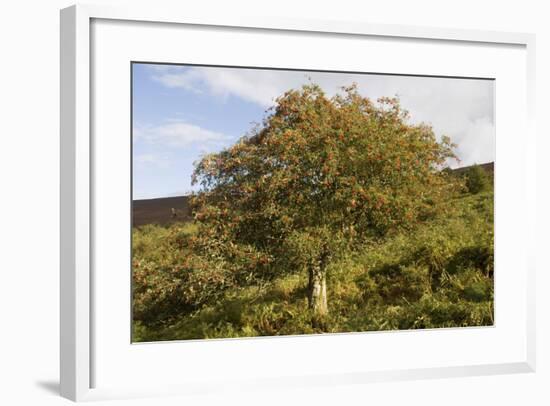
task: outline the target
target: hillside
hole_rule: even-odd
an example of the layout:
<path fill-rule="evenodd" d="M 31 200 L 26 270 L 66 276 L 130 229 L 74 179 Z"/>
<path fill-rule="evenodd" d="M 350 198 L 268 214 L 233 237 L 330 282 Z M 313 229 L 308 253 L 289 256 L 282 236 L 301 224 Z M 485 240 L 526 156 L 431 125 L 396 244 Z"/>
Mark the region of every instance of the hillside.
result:
<path fill-rule="evenodd" d="M 166 225 L 178 222 L 183 222 L 191 220 L 191 215 L 189 207 L 189 196 L 181 196 L 177 197 L 171 197 L 141 200 L 134 200 L 132 203 L 132 210 L 133 226 L 142 226 L 148 224 Z M 174 216 L 172 209 L 174 209 L 176 216 Z"/>
<path fill-rule="evenodd" d="M 134 320 L 133 341 L 146 341 L 284 335 L 331 332 L 366 331 L 493 325 L 493 188 L 477 194 L 465 193 L 456 199 L 453 212 L 423 224 L 411 233 L 400 233 L 381 240 L 365 240 L 346 256 L 333 264 L 328 271 L 330 314 L 323 326 L 312 327 L 307 307 L 307 274 L 298 272 L 280 276 L 267 283 L 226 289 L 194 308 L 181 303 L 184 294 L 193 295 L 208 293 L 210 282 L 194 293 L 181 284 L 178 270 L 188 258 L 188 253 L 182 248 L 182 241 L 197 232 L 193 224 L 174 224 L 168 227 L 149 226 L 133 229 L 134 263 Z"/>
<path fill-rule="evenodd" d="M 485 170 L 488 175 L 493 176 L 494 176 L 494 162 L 487 162 L 489 163 L 479 164 L 479 166 L 484 170 Z M 465 173 L 468 169 L 469 169 L 474 165 L 469 165 L 471 166 L 467 166 L 454 169 L 453 172 L 460 175 Z"/>

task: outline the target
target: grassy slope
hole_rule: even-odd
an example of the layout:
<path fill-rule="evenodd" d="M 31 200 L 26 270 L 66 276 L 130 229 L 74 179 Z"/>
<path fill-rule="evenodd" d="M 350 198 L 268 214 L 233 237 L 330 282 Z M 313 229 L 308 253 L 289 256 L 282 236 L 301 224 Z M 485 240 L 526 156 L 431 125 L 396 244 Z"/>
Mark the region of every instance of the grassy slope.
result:
<path fill-rule="evenodd" d="M 422 226 L 413 233 L 396 235 L 382 242 L 366 244 L 329 268 L 328 293 L 330 315 L 322 329 L 312 327 L 306 297 L 307 275 L 300 274 L 283 277 L 263 286 L 257 286 L 228 290 L 219 302 L 209 304 L 191 314 L 182 315 L 163 327 L 158 326 L 149 328 L 142 323 L 134 323 L 134 341 L 142 341 L 303 334 L 313 333 L 493 325 L 493 279 L 492 274 L 493 254 L 493 192 L 489 191 L 474 195 L 465 195 L 456 201 L 456 214 L 436 220 Z M 193 228 L 189 225 L 165 227 L 150 226 L 134 230 L 134 253 L 139 259 L 167 266 L 179 258 L 163 246 L 173 232 L 174 227 Z"/>

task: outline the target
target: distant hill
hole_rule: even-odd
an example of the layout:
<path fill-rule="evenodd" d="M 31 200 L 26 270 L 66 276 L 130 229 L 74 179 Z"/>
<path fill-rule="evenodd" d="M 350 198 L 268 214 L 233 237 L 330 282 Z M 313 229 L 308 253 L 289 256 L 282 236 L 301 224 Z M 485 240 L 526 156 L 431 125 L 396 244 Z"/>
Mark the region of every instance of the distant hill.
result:
<path fill-rule="evenodd" d="M 147 224 L 153 224 L 164 225 L 176 222 L 184 222 L 192 219 L 189 204 L 189 196 L 180 196 L 178 197 L 171 197 L 141 200 L 134 200 L 132 206 L 133 226 L 141 226 Z"/>
<path fill-rule="evenodd" d="M 140 226 L 148 224 L 166 225 L 178 222 L 185 222 L 192 219 L 191 211 L 189 205 L 189 196 L 180 196 L 178 197 L 171 197 L 141 200 L 134 200 L 132 210 L 133 226 Z M 489 175 L 494 176 L 494 162 L 479 164 Z M 472 166 L 467 166 L 452 170 L 457 174 L 462 174 Z"/>
<path fill-rule="evenodd" d="M 494 162 L 490 162 L 488 163 L 481 164 L 477 165 L 479 166 L 486 171 L 489 175 L 493 176 L 494 174 Z M 469 165 L 471 166 L 467 166 L 459 168 L 454 169 L 453 172 L 457 174 L 462 174 L 475 165 Z"/>

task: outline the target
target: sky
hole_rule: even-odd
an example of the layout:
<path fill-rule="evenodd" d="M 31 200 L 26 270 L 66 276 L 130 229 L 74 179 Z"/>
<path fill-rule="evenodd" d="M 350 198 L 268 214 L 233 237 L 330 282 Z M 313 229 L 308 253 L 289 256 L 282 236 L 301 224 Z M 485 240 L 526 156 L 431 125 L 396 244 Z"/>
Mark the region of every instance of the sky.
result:
<path fill-rule="evenodd" d="M 191 186 L 192 165 L 205 154 L 218 151 L 231 145 L 265 117 L 267 109 L 273 105 L 275 99 L 286 91 L 312 81 L 320 85 L 329 96 L 338 93 L 341 87 L 356 83 L 361 94 L 374 100 L 384 96 L 398 96 L 404 109 L 409 110 L 411 123 L 426 123 L 431 125 L 438 139 L 447 134 L 458 146 L 455 151 L 461 163 L 449 162 L 452 167 L 491 162 L 495 160 L 494 93 L 494 81 L 488 80 L 322 72 L 146 64 L 133 63 L 133 199 L 143 199 L 185 195 L 197 190 L 198 186 Z"/>

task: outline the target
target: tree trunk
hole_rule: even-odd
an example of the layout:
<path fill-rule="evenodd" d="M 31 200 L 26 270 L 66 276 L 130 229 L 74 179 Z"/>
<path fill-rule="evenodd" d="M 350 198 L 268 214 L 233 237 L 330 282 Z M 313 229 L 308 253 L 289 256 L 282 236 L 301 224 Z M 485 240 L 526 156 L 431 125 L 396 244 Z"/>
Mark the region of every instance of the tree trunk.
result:
<path fill-rule="evenodd" d="M 329 257 L 328 251 L 325 246 L 317 263 L 313 264 L 310 268 L 309 273 L 309 306 L 313 313 L 315 319 L 322 319 L 322 317 L 328 314 L 326 278 L 326 269 Z"/>
<path fill-rule="evenodd" d="M 312 310 L 315 317 L 319 316 L 322 317 L 328 314 L 328 310 L 326 288 L 326 278 L 325 271 L 316 266 L 310 269 L 309 278 L 309 306 Z"/>

